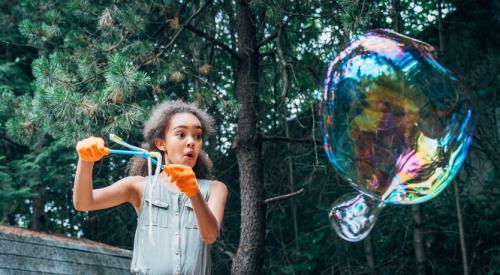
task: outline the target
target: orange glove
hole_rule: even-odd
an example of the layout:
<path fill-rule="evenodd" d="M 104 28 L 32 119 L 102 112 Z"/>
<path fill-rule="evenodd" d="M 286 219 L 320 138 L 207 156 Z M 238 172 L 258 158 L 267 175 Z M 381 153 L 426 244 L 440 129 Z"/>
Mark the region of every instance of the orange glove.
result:
<path fill-rule="evenodd" d="M 196 195 L 199 191 L 195 174 L 191 167 L 183 165 L 175 164 L 165 165 L 163 171 L 169 175 L 170 180 L 176 184 L 180 191 L 184 193 L 189 197 Z"/>
<path fill-rule="evenodd" d="M 77 143 L 76 150 L 79 156 L 82 160 L 90 162 L 94 162 L 99 160 L 103 157 L 109 154 L 109 149 L 104 146 L 104 141 L 102 138 L 94 137 L 89 137 L 89 138 L 82 140 Z"/>

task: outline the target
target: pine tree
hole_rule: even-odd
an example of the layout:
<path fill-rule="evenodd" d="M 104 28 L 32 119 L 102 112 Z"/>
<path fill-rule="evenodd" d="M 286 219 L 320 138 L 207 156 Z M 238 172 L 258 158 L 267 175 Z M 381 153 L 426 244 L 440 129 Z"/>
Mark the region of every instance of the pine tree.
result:
<path fill-rule="evenodd" d="M 350 187 L 339 178 L 325 158 L 320 142 L 314 111 L 315 93 L 320 85 L 326 57 L 343 48 L 352 35 L 371 28 L 390 27 L 389 15 L 391 1 L 227 1 L 100 1 L 57 1 L 23 0 L 0 4 L 2 25 L 0 44 L 0 134 L 3 143 L 0 152 L 0 206 L 4 223 L 28 226 L 39 223 L 48 231 L 83 237 L 131 248 L 135 226 L 135 214 L 129 205 L 90 213 L 75 212 L 72 205 L 71 191 L 76 159 L 74 144 L 80 139 L 91 135 L 104 137 L 113 132 L 136 144 L 141 143 L 141 126 L 151 107 L 162 100 L 179 98 L 200 104 L 216 117 L 217 135 L 209 140 L 206 147 L 215 163 L 215 177 L 228 185 L 230 192 L 221 238 L 214 246 L 214 274 L 228 274 L 234 259 L 243 259 L 248 247 L 244 242 L 237 257 L 241 217 L 258 209 L 251 205 L 241 214 L 238 162 L 233 145 L 239 113 L 249 106 L 242 106 L 240 87 L 237 64 L 257 51 L 258 77 L 252 81 L 254 98 L 259 107 L 254 118 L 255 139 L 249 141 L 261 144 L 263 179 L 259 187 L 267 195 L 259 197 L 260 224 L 258 233 L 260 240 L 251 257 L 264 257 L 250 265 L 237 260 L 238 269 L 280 274 L 327 273 L 343 274 L 367 272 L 365 254 L 361 246 L 344 242 L 334 235 L 326 217 L 331 202 L 342 193 L 351 191 Z M 411 221 L 400 208 L 388 209 L 372 234 L 372 245 L 376 270 L 383 273 L 407 271 L 414 259 L 405 225 Z M 439 253 L 450 255 L 457 244 L 441 232 L 450 221 L 443 214 L 438 218 L 426 220 L 426 225 L 435 230 L 426 236 L 430 261 L 443 273 L 454 273 L 457 268 Z M 414 1 L 400 0 L 405 33 L 414 36 L 431 23 L 435 1 Z M 93 187 L 106 186 L 125 175 L 127 158 L 111 156 L 96 164 Z M 236 5 L 246 5 L 255 29 L 256 47 L 241 47 L 242 32 L 237 33 L 236 25 L 242 23 L 236 12 Z M 485 227 L 492 235 L 496 227 L 489 224 L 477 210 L 473 217 L 481 222 L 470 224 L 465 232 L 479 232 Z M 495 249 L 486 250 L 479 257 L 486 267 L 492 260 Z M 286 199 L 275 199 L 295 189 L 305 191 Z M 434 203 L 441 207 L 448 202 L 440 197 Z M 464 210 L 473 208 L 467 197 L 464 201 Z M 37 215 L 30 209 L 36 200 L 39 211 Z M 447 11 L 453 10 L 449 0 L 443 2 Z M 483 242 L 480 238 L 469 237 L 468 241 Z M 254 233 L 247 230 L 243 239 Z M 495 186 L 493 177 L 489 186 Z"/>

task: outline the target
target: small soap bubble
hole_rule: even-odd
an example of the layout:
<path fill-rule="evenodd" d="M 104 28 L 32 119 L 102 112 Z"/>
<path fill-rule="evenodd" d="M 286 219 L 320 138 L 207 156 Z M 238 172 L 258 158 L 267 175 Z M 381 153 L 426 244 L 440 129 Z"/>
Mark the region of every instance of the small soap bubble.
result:
<path fill-rule="evenodd" d="M 348 241 L 358 241 L 364 239 L 371 231 L 378 217 L 380 212 L 384 206 L 384 203 L 367 196 L 360 193 L 350 193 L 342 196 L 334 202 L 329 213 L 329 217 L 331 225 L 336 231 L 340 237 Z"/>

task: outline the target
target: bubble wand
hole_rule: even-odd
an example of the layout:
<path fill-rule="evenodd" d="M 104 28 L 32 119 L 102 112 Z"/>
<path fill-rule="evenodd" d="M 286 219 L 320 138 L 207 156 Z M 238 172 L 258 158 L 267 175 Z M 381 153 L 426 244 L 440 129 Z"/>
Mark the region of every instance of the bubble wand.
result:
<path fill-rule="evenodd" d="M 147 160 L 149 156 L 154 157 L 155 157 L 160 160 L 158 161 L 154 159 L 151 159 L 151 162 L 156 165 L 161 162 L 161 155 L 160 153 L 156 152 L 150 152 L 142 148 L 134 146 L 126 142 L 120 137 L 114 134 L 110 134 L 109 139 L 114 142 L 130 149 L 131 150 L 124 150 L 110 149 L 109 152 L 113 154 L 130 155 L 137 155 L 146 158 Z M 162 163 L 159 167 L 163 170 L 164 166 Z M 155 154 L 159 154 L 159 159 Z"/>
<path fill-rule="evenodd" d="M 152 230 L 152 192 L 157 183 L 157 178 L 164 166 L 162 163 L 162 157 L 161 153 L 157 152 L 150 152 L 142 148 L 131 145 L 126 142 L 121 138 L 113 133 L 109 135 L 110 140 L 114 142 L 130 149 L 131 150 L 123 150 L 109 149 L 109 152 L 113 154 L 130 155 L 135 155 L 143 157 L 147 159 L 148 163 L 148 171 L 147 184 L 150 186 L 148 194 L 149 198 L 149 218 L 150 222 L 149 227 L 149 237 L 152 244 L 154 247 L 154 242 Z M 156 165 L 155 173 L 152 177 L 152 163 Z"/>

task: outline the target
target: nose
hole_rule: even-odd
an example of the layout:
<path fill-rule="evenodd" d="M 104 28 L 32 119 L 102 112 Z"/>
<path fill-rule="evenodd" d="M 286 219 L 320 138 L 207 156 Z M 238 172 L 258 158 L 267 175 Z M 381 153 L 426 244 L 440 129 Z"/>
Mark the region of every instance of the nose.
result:
<path fill-rule="evenodd" d="M 188 147 L 194 148 L 194 139 L 192 137 L 188 137 L 186 144 L 187 148 Z"/>

